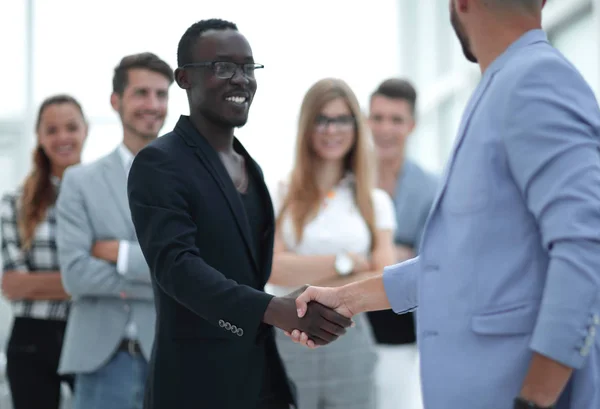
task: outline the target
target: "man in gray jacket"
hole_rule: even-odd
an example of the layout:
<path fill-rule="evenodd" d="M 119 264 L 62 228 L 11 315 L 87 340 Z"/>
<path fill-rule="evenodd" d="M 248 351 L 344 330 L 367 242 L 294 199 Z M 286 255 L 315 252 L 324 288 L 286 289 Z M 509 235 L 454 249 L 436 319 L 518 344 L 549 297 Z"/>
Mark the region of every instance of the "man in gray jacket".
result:
<path fill-rule="evenodd" d="M 130 166 L 137 152 L 157 137 L 167 114 L 168 90 L 173 81 L 173 72 L 167 63 L 150 52 L 124 57 L 114 71 L 111 105 L 119 115 L 123 128 L 123 141 L 112 153 L 92 163 L 71 167 L 65 172 L 57 204 L 57 229 L 59 257 L 64 287 L 72 297 L 73 303 L 67 327 L 59 372 L 76 374 L 74 409 L 136 409 L 142 407 L 148 360 L 154 339 L 155 310 L 149 270 L 138 244 L 128 205 L 126 183 Z"/>

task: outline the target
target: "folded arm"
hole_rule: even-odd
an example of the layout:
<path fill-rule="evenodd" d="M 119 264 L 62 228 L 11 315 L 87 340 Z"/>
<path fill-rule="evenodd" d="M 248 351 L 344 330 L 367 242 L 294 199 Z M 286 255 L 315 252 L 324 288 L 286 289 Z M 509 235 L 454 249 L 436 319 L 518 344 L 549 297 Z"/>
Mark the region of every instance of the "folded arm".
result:
<path fill-rule="evenodd" d="M 94 241 L 93 229 L 87 211 L 87 207 L 77 177 L 73 172 L 73 168 L 69 168 L 64 174 L 56 207 L 57 213 L 57 244 L 63 284 L 67 292 L 74 298 L 91 296 L 100 297 L 113 297 L 148 300 L 153 300 L 153 292 L 151 286 L 134 283 L 130 283 L 117 272 L 115 264 L 92 256 L 91 251 Z"/>
<path fill-rule="evenodd" d="M 300 255 L 286 250 L 280 238 L 276 235 L 274 249 L 273 265 L 269 283 L 276 285 L 293 287 L 325 279 L 334 279 L 339 276 L 335 269 L 335 260 L 336 256 L 334 254 L 326 255 Z"/>
<path fill-rule="evenodd" d="M 37 271 L 34 275 L 27 272 L 13 270 L 3 271 L 2 280 L 2 294 L 9 300 L 65 300 L 70 298 L 63 287 L 61 277 L 61 273 L 57 271 Z"/>
<path fill-rule="evenodd" d="M 381 229 L 376 231 L 375 245 L 371 254 L 370 270 L 351 274 L 345 277 L 337 275 L 333 278 L 322 279 L 314 283 L 315 286 L 336 287 L 360 281 L 381 275 L 385 267 L 393 264 L 395 260 L 395 247 L 393 243 L 393 231 L 388 229 Z"/>
<path fill-rule="evenodd" d="M 133 282 L 151 284 L 151 280 L 150 271 L 141 249 L 137 241 L 127 241 L 123 240 L 119 242 L 117 261 L 117 271 L 127 280 Z"/>
<path fill-rule="evenodd" d="M 31 275 L 25 261 L 18 230 L 16 200 L 14 196 L 6 195 L 0 205 L 0 233 L 2 245 L 3 272 L 1 285 L 3 295 L 10 300 L 63 300 L 69 298 L 62 285 L 59 271 L 39 271 Z"/>
<path fill-rule="evenodd" d="M 531 342 L 531 347 L 535 354 L 523 387 L 523 394 L 532 396 L 543 404 L 553 403 L 557 399 L 569 378 L 573 369 L 580 368 L 585 364 L 588 353 L 595 345 L 594 334 L 598 328 L 600 313 L 600 165 L 599 141 L 600 116 L 594 96 L 582 79 L 566 63 L 550 62 L 533 68 L 514 85 L 505 123 L 509 124 L 504 140 L 509 167 L 530 211 L 537 220 L 544 246 L 550 257 L 541 307 Z"/>

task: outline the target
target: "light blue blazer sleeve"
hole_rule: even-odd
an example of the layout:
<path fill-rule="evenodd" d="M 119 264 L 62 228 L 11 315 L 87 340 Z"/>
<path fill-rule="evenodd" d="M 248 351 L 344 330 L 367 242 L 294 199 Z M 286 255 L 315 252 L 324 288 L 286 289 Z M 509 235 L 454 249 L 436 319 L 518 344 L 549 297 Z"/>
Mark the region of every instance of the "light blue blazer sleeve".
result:
<path fill-rule="evenodd" d="M 511 173 L 529 209 L 536 219 L 543 243 L 549 254 L 547 278 L 540 310 L 531 342 L 531 348 L 541 354 L 573 368 L 581 368 L 586 360 L 585 342 L 593 349 L 594 337 L 586 336 L 600 313 L 600 157 L 599 148 L 600 114 L 595 97 L 583 79 L 567 62 L 556 56 L 539 60 L 530 67 L 523 68 L 534 71 L 517 79 L 506 105 L 504 142 Z"/>
<path fill-rule="evenodd" d="M 394 265 L 384 268 L 383 278 L 386 295 L 391 305 L 393 311 L 399 314 L 407 313 L 413 311 L 418 306 L 417 293 L 418 279 L 420 268 L 420 257 L 416 257 Z"/>

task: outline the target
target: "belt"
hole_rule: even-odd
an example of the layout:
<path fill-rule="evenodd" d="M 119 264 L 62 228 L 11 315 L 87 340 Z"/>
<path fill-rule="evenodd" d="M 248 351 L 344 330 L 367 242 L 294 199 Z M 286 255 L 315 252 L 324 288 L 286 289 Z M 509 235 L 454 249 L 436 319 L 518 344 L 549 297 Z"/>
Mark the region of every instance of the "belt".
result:
<path fill-rule="evenodd" d="M 134 340 L 133 340 L 126 339 L 122 340 L 119 346 L 118 350 L 127 352 L 131 355 L 136 355 L 141 354 L 141 348 L 139 342 L 138 342 Z"/>

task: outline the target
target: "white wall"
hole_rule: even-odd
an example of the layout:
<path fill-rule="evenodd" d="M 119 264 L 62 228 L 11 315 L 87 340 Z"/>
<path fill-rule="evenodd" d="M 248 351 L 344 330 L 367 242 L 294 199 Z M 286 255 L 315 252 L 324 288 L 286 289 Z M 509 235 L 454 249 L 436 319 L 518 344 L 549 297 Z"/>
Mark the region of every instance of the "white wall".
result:
<path fill-rule="evenodd" d="M 44 97 L 57 92 L 68 92 L 80 99 L 87 114 L 91 119 L 91 134 L 84 150 L 84 161 L 95 159 L 111 151 L 122 137 L 118 121 L 109 104 L 113 68 L 124 55 L 148 50 L 157 54 L 175 67 L 177 43 L 187 27 L 197 20 L 214 17 L 232 20 L 251 42 L 256 61 L 265 65 L 265 69 L 257 73 L 259 86 L 248 125 L 238 131 L 238 135 L 263 167 L 268 181 L 276 178 L 291 167 L 294 133 L 299 106 L 303 94 L 314 81 L 326 76 L 338 76 L 349 82 L 362 102 L 366 102 L 368 95 L 382 78 L 397 74 L 399 61 L 397 0 L 378 0 L 376 8 L 372 2 L 351 2 L 340 0 L 288 2 L 233 0 L 226 2 L 191 2 L 187 0 L 174 0 L 160 3 L 160 7 L 151 6 L 147 1 L 133 0 L 122 2 L 115 0 L 84 2 L 77 0 L 35 1 L 33 96 L 35 107 Z M 180 114 L 186 114 L 188 110 L 184 92 L 174 85 L 171 91 L 170 111 L 164 131 L 170 130 Z M 29 146 L 19 153 L 24 156 L 34 143 L 31 133 L 27 128 Z M 14 18 L 21 19 L 25 13 L 13 11 Z M 0 27 L 2 38 L 12 30 Z M 19 168 L 17 174 L 22 175 L 26 170 Z M 19 8 L 5 3 L 2 7 Z M 8 114 L 19 114 L 17 109 Z M 14 72 L 23 71 L 19 66 Z"/>
<path fill-rule="evenodd" d="M 147 1 L 12 0 L 0 2 L 0 54 L 0 89 L 4 90 L 0 103 L 0 193 L 15 187 L 29 169 L 31 151 L 34 145 L 33 117 L 40 102 L 51 93 L 67 92 L 79 99 L 91 123 L 90 134 L 83 153 L 84 162 L 95 159 L 113 150 L 122 138 L 119 122 L 109 103 L 113 69 L 124 55 L 145 51 L 154 52 L 175 67 L 177 43 L 187 27 L 198 20 L 215 17 L 234 21 L 250 41 L 257 61 L 267 67 L 258 73 L 258 90 L 247 126 L 238 131 L 238 135 L 263 168 L 268 184 L 273 183 L 291 169 L 297 117 L 301 100 L 307 88 L 320 78 L 334 76 L 345 79 L 356 92 L 362 104 L 366 104 L 370 93 L 382 79 L 397 74 L 399 69 L 398 1 L 394 0 L 361 1 L 331 0 L 276 1 L 268 0 L 230 0 L 226 2 L 175 0 L 157 2 L 158 7 Z M 179 116 L 188 112 L 185 93 L 173 85 L 165 131 L 172 129 Z M 31 46 L 32 65 L 27 65 L 26 19 L 28 10 L 33 14 L 33 32 Z M 0 338 L 5 315 L 0 311 Z M 27 3 L 34 4 L 33 9 L 27 9 Z"/>
<path fill-rule="evenodd" d="M 409 154 L 431 171 L 436 172 L 441 171 L 451 150 L 464 108 L 480 77 L 477 66 L 466 61 L 449 22 L 448 0 L 419 0 L 409 4 L 409 0 L 398 0 L 401 6 L 402 34 L 407 40 L 401 51 L 401 74 L 410 77 L 418 86 L 420 95 L 418 128 L 411 139 Z M 600 91 L 600 0 L 550 0 L 544 10 L 544 28 L 548 31 L 551 42 L 580 70 L 598 96 Z"/>

